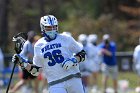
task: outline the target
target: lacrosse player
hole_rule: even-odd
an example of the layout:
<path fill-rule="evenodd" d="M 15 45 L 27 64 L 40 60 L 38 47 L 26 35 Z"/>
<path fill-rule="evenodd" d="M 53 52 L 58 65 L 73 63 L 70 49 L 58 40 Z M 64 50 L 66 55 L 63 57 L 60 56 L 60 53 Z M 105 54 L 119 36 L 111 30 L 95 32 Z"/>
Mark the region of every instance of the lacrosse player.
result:
<path fill-rule="evenodd" d="M 28 34 L 28 39 L 24 44 L 23 49 L 20 54 L 20 56 L 28 60 L 29 63 L 32 64 L 32 61 L 34 53 L 34 47 L 33 49 L 34 43 L 35 43 L 34 38 L 36 35 L 34 31 L 29 31 Z M 36 80 L 37 78 L 38 77 L 34 76 L 25 69 L 22 69 L 22 70 L 21 74 L 22 72 L 21 80 L 18 82 L 17 83 L 10 91 L 10 93 L 14 93 L 20 88 L 22 88 L 20 87 L 24 85 L 27 86 L 27 83 L 31 80 L 35 81 L 34 82 L 34 87 L 35 93 L 38 93 L 38 81 Z"/>
<path fill-rule="evenodd" d="M 97 61 L 97 52 L 97 48 L 90 43 L 89 44 L 89 39 L 87 35 L 83 34 L 80 34 L 78 38 L 78 41 L 82 44 L 83 44 L 85 52 L 86 50 L 87 57 L 86 61 L 82 63 L 80 63 L 80 70 L 82 74 L 82 76 L 83 84 L 84 84 L 86 88 L 86 92 L 88 93 L 89 89 L 89 84 L 90 86 L 89 81 L 89 80 L 92 75 L 92 73 L 96 71 L 96 69 L 97 71 L 99 66 L 96 67 L 96 66 L 93 61 Z M 94 60 L 95 58 L 96 60 Z"/>
<path fill-rule="evenodd" d="M 0 72 L 1 74 L 4 69 L 4 55 L 1 48 L 0 49 Z"/>
<path fill-rule="evenodd" d="M 82 77 L 82 82 L 85 87 L 85 93 L 88 93 L 89 87 L 88 89 L 89 85 L 88 78 L 91 73 L 90 69 L 89 71 L 88 62 L 87 63 L 88 59 L 86 59 L 86 61 L 82 63 L 80 63 L 80 66 L 79 66 Z M 80 34 L 78 37 L 78 42 L 82 44 L 83 46 L 83 48 L 86 52 L 87 55 L 87 48 L 88 50 L 87 43 L 87 35 L 85 34 Z"/>
<path fill-rule="evenodd" d="M 139 45 L 136 46 L 134 50 L 133 56 L 133 60 L 136 71 L 138 76 L 140 77 L 140 37 L 139 39 Z M 140 81 L 139 79 L 138 86 L 137 88 L 140 88 Z"/>
<path fill-rule="evenodd" d="M 90 34 L 88 37 L 87 42 L 88 40 L 88 44 L 92 47 L 92 52 L 90 52 L 89 59 L 88 59 L 90 62 L 92 66 L 92 70 L 93 82 L 93 90 L 97 89 L 95 90 L 97 90 L 98 80 L 98 74 L 100 70 L 100 66 L 102 59 L 99 55 L 99 48 L 97 46 L 97 40 L 98 38 L 96 34 Z"/>
<path fill-rule="evenodd" d="M 74 40 L 74 38 L 68 35 L 60 34 L 58 32 L 58 22 L 55 16 L 51 15 L 47 15 L 42 17 L 41 17 L 40 21 L 41 33 L 42 33 L 44 37 L 43 37 L 37 41 L 34 47 L 34 54 L 33 61 L 33 65 L 29 64 L 28 61 L 21 56 L 17 54 L 14 55 L 12 59 L 13 59 L 13 62 L 18 61 L 19 65 L 23 68 L 27 70 L 33 75 L 36 76 L 40 75 L 38 74 L 43 71 L 46 77 L 47 77 L 48 84 L 49 88 L 48 86 L 49 93 L 84 93 L 83 87 L 81 79 L 81 76 L 79 68 L 79 62 L 83 62 L 85 59 L 85 51 L 83 50 L 83 46 Z"/>

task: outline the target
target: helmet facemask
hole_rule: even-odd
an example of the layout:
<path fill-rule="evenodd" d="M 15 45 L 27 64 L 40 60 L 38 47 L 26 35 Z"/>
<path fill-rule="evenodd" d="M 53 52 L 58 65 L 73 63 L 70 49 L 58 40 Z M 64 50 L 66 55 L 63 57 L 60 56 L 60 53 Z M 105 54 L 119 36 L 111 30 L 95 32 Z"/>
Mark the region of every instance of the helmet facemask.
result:
<path fill-rule="evenodd" d="M 57 28 L 58 30 L 57 26 L 48 26 L 44 27 L 45 29 L 43 31 L 45 35 L 47 38 L 47 39 L 52 40 L 54 40 L 55 39 L 57 35 L 57 30 L 58 32 Z"/>
<path fill-rule="evenodd" d="M 58 24 L 57 20 L 54 16 L 50 15 L 42 17 L 40 21 L 40 25 L 42 33 L 44 36 L 45 38 L 46 36 L 46 40 L 49 41 L 54 40 L 56 37 L 58 33 Z"/>

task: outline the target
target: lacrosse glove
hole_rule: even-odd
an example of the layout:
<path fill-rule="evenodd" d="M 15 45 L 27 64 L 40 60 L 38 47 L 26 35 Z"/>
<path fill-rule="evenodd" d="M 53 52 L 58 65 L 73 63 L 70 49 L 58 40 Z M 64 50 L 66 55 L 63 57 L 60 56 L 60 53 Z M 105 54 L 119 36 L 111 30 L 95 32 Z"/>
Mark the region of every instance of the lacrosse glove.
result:
<path fill-rule="evenodd" d="M 23 69 L 25 69 L 27 67 L 28 61 L 23 58 L 18 54 L 14 54 L 12 58 L 12 62 L 14 63 L 18 63 L 21 67 Z"/>
<path fill-rule="evenodd" d="M 66 70 L 70 69 L 72 66 L 76 66 L 76 65 L 78 62 L 76 58 L 74 56 L 73 58 L 69 58 L 62 62 L 62 68 Z"/>

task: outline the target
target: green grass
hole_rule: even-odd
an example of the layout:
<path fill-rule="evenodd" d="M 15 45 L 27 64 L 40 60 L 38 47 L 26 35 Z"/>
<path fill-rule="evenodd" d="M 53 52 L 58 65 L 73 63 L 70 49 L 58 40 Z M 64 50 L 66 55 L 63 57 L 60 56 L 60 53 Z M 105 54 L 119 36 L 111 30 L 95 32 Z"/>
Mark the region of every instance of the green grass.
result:
<path fill-rule="evenodd" d="M 138 82 L 138 77 L 136 73 L 132 72 L 119 72 L 118 79 L 119 80 L 128 80 L 129 82 L 129 87 L 131 88 L 135 88 L 137 86 Z M 103 87 L 102 84 L 102 74 L 100 73 L 98 77 L 98 81 L 99 87 Z M 108 86 L 112 86 L 112 80 L 110 77 L 108 81 Z M 90 85 L 92 85 L 92 81 L 93 83 L 92 78 L 91 76 L 90 79 L 90 83 L 91 81 Z"/>
<path fill-rule="evenodd" d="M 119 80 L 128 80 L 129 82 L 129 88 L 133 89 L 137 86 L 138 82 L 138 78 L 139 79 L 136 73 L 132 72 L 119 72 L 118 79 Z M 102 85 L 102 74 L 100 73 L 98 77 L 98 83 L 100 88 L 104 87 Z M 19 81 L 18 75 L 16 74 L 14 74 L 13 80 L 12 78 L 13 83 L 15 83 Z M 111 87 L 112 85 L 112 81 L 110 78 L 108 81 L 108 86 Z M 90 85 L 92 85 L 92 78 L 90 78 Z M 5 93 L 6 89 L 5 90 L 4 88 L 2 93 Z M 6 77 L 10 77 L 8 74 Z M 131 93 L 136 93 L 134 92 L 128 92 Z M 19 93 L 21 92 L 16 92 Z"/>
<path fill-rule="evenodd" d="M 125 79 L 129 81 L 129 87 L 131 88 L 135 88 L 138 84 L 139 79 L 136 73 L 128 72 L 122 72 L 124 73 L 119 73 L 119 81 L 121 79 Z"/>

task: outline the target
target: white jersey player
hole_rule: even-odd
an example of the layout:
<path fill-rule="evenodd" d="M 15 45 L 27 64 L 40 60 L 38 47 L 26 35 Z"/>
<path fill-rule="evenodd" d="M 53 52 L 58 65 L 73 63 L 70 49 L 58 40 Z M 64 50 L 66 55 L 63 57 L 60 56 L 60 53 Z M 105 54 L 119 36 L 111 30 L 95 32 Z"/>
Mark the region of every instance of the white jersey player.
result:
<path fill-rule="evenodd" d="M 89 50 L 89 60 L 92 65 L 92 71 L 95 72 L 99 72 L 100 68 L 101 61 L 101 57 L 99 55 L 99 49 L 96 45 L 97 41 L 97 35 L 96 34 L 93 34 L 89 35 L 87 40 L 88 42 L 88 46 L 90 46 L 92 50 Z"/>
<path fill-rule="evenodd" d="M 92 73 L 97 71 L 99 68 L 99 66 L 97 67 L 98 66 L 93 64 L 99 64 L 97 63 L 98 61 L 97 50 L 96 46 L 92 45 L 91 42 L 91 41 L 85 34 L 81 34 L 80 36 L 79 34 L 78 41 L 83 44 L 84 48 L 85 52 L 86 50 L 87 55 L 87 59 L 84 61 L 86 62 L 80 63 L 80 67 L 83 74 L 83 76 L 88 76 L 92 74 Z M 90 40 L 90 42 L 88 41 Z"/>
<path fill-rule="evenodd" d="M 88 58 L 87 59 L 84 61 L 86 62 L 80 63 L 80 69 L 82 76 L 82 77 L 86 77 L 90 75 L 91 73 L 91 71 L 89 67 L 88 68 L 89 65 Z M 85 34 L 80 34 L 78 37 L 78 42 L 82 44 L 85 51 L 86 51 L 87 57 L 88 57 L 88 51 L 86 50 L 88 50 L 87 41 L 87 35 Z M 82 81 L 85 83 L 85 87 L 87 85 L 85 79 Z"/>
<path fill-rule="evenodd" d="M 136 69 L 139 76 L 140 76 L 140 44 L 136 46 L 134 50 L 133 57 L 133 61 L 135 65 L 135 69 Z M 139 44 L 140 42 L 140 37 L 139 39 Z"/>
<path fill-rule="evenodd" d="M 88 66 L 90 65 L 88 61 L 88 58 L 86 58 L 85 62 L 80 63 L 80 71 L 82 75 L 82 80 L 83 84 L 85 87 L 85 93 L 88 93 L 89 89 L 88 86 L 89 88 L 89 74 L 90 76 L 92 72 L 90 67 Z M 84 49 L 85 50 L 87 55 L 88 55 L 88 51 L 87 51 L 89 47 L 87 45 L 87 35 L 85 34 L 80 34 L 78 37 L 78 42 L 82 44 Z"/>
<path fill-rule="evenodd" d="M 83 49 L 82 45 L 77 42 L 70 36 L 62 34 L 58 34 L 58 23 L 56 18 L 52 15 L 49 15 L 41 17 L 40 23 L 42 34 L 45 36 L 43 37 L 37 41 L 34 47 L 34 54 L 33 61 L 33 65 L 26 63 L 27 61 L 17 54 L 13 56 L 13 62 L 19 60 L 19 63 L 22 68 L 26 69 L 31 73 L 36 76 L 37 75 L 43 70 L 47 78 L 49 87 L 49 93 L 84 93 L 84 92 L 81 80 L 81 75 L 79 69 L 79 62 L 83 62 L 85 59 L 85 52 Z"/>
<path fill-rule="evenodd" d="M 98 38 L 96 34 L 90 34 L 88 37 L 87 42 L 88 40 L 88 45 L 90 45 L 92 47 L 89 51 L 89 55 L 88 59 L 91 65 L 90 65 L 92 69 L 93 84 L 92 92 L 93 90 L 95 92 L 97 90 L 98 84 L 98 75 L 100 68 L 100 66 L 102 58 L 99 54 L 100 50 L 97 46 L 97 40 Z"/>
<path fill-rule="evenodd" d="M 84 61 L 86 62 L 80 63 L 80 70 L 82 74 L 83 85 L 84 84 L 85 85 L 87 93 L 88 93 L 89 81 L 90 76 L 94 73 L 92 72 L 98 72 L 96 71 L 100 68 L 98 67 L 100 66 L 96 65 L 98 61 L 97 60 L 97 50 L 96 46 L 92 45 L 89 41 L 89 39 L 87 35 L 85 34 L 80 34 L 78 38 L 78 40 L 82 45 L 83 43 L 84 50 L 85 50 L 87 55 L 87 59 Z"/>
<path fill-rule="evenodd" d="M 4 57 L 1 47 L 0 50 L 0 70 L 1 74 L 4 69 Z"/>
<path fill-rule="evenodd" d="M 140 77 L 140 44 L 136 46 L 134 50 L 133 56 L 133 60 L 134 64 L 138 77 Z M 138 81 L 138 87 L 137 85 L 136 90 L 140 88 L 140 78 Z M 140 37 L 139 39 L 139 44 L 140 42 Z"/>

